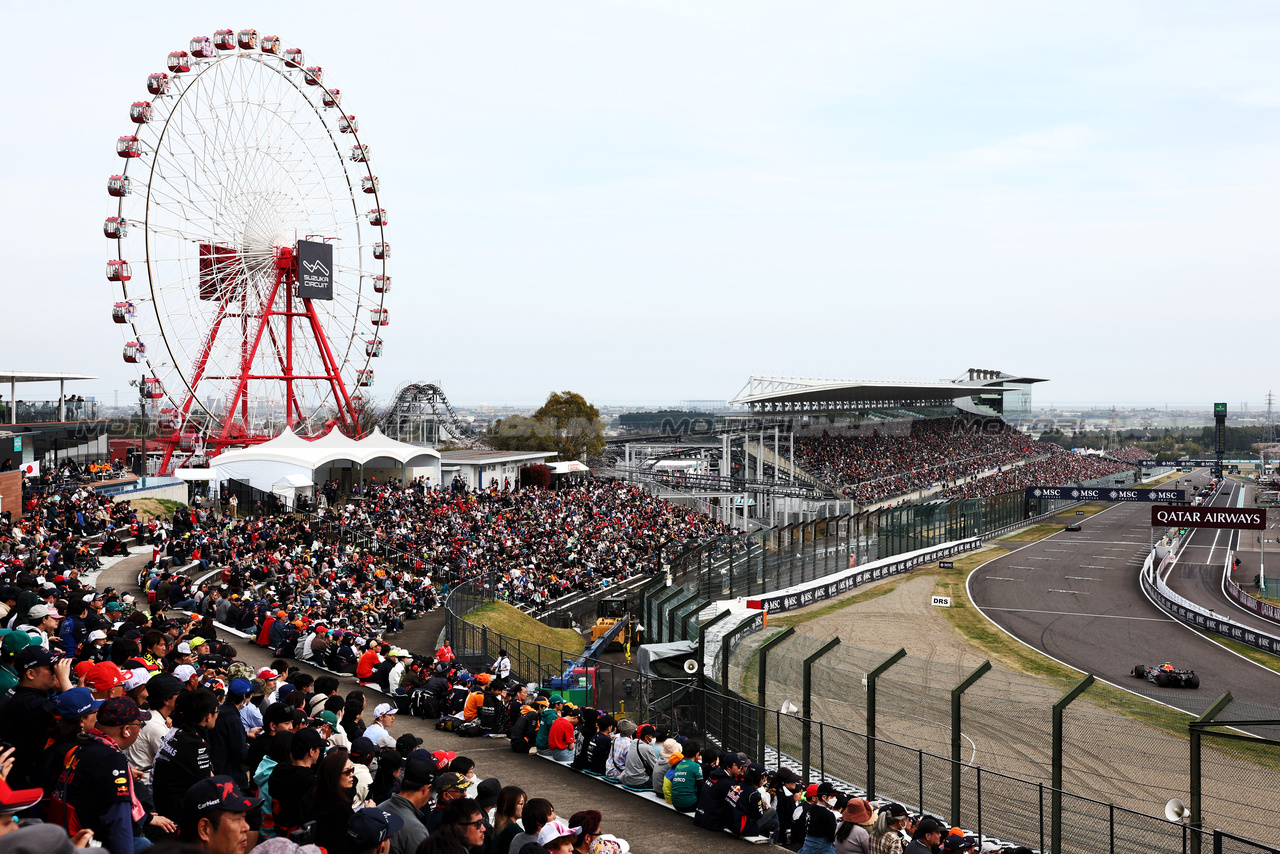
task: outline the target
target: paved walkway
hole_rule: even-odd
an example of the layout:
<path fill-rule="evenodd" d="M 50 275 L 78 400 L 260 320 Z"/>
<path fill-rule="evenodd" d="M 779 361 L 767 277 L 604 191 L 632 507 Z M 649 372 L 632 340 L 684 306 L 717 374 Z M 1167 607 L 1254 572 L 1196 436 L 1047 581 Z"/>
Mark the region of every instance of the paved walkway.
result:
<path fill-rule="evenodd" d="M 578 810 L 595 809 L 603 812 L 603 830 L 628 840 L 637 854 L 685 854 L 695 847 L 700 854 L 773 850 L 786 851 L 777 846 L 752 846 L 740 840 L 694 827 L 691 820 L 653 803 L 538 757 L 512 754 L 507 738 L 463 738 L 436 730 L 430 722 L 409 716 L 398 716 L 392 734 L 410 732 L 422 737 L 428 750 L 447 749 L 475 760 L 479 777 L 496 777 L 507 785 L 519 785 L 530 797 L 548 798 L 564 821 Z M 444 620 L 444 609 L 440 608 L 430 614 L 406 624 L 406 632 L 393 636 L 397 643 L 422 651 L 432 649 Z M 136 586 L 136 575 L 149 558 L 149 554 L 136 554 L 103 569 L 96 580 L 96 587 L 111 586 L 141 595 Z M 256 667 L 266 666 L 272 658 L 269 651 L 237 638 L 232 640 L 239 658 Z M 343 694 L 360 686 L 352 678 L 342 677 L 340 690 Z M 380 693 L 369 691 L 371 709 Z M 323 672 L 299 665 L 315 676 Z"/>

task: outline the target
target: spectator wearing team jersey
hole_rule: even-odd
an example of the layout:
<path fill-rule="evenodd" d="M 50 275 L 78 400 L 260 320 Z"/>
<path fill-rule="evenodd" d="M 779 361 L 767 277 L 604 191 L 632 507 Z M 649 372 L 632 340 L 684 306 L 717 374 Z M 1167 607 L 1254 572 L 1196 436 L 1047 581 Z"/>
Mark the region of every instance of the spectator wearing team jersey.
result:
<path fill-rule="evenodd" d="M 181 797 L 195 783 L 213 775 L 213 765 L 207 738 L 216 721 L 218 701 L 216 695 L 208 689 L 200 688 L 179 693 L 174 708 L 174 728 L 166 735 L 157 752 L 153 775 L 153 794 L 157 811 L 168 816 L 181 814 Z"/>

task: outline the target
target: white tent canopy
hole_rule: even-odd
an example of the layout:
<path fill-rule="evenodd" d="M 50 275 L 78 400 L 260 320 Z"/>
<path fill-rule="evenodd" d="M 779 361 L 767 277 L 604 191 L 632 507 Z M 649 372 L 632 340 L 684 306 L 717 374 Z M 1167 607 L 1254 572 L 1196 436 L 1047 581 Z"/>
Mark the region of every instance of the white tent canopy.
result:
<path fill-rule="evenodd" d="M 439 483 L 439 452 L 431 448 L 414 445 L 389 438 L 378 429 L 360 440 L 353 440 L 334 428 L 318 440 L 308 441 L 287 428 L 279 436 L 261 444 L 220 454 L 210 461 L 211 480 L 240 480 L 263 492 L 270 492 L 284 480 L 292 490 L 315 481 L 317 470 L 327 469 L 335 462 L 349 461 L 362 467 L 374 463 L 384 468 L 426 468 L 431 470 L 433 483 Z M 179 470 L 175 474 L 184 479 L 206 479 L 193 474 L 201 469 Z"/>

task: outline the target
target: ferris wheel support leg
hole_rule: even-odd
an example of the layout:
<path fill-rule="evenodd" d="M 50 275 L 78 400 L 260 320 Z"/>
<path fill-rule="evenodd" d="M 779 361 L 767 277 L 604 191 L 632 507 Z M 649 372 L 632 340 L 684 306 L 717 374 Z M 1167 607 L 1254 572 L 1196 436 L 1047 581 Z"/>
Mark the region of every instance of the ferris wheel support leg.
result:
<path fill-rule="evenodd" d="M 219 307 L 207 338 L 195 366 L 195 371 L 186 398 L 181 407 L 176 430 L 181 436 L 195 398 L 195 390 L 203 378 L 211 351 L 227 313 L 229 299 L 225 297 L 219 301 Z M 159 471 L 162 474 L 170 473 L 170 466 L 176 445 L 176 441 L 166 441 L 164 454 Z"/>
<path fill-rule="evenodd" d="M 280 286 L 282 277 L 278 275 L 269 296 L 262 304 L 264 308 L 258 322 L 258 327 L 254 335 L 252 345 L 245 351 L 242 372 L 231 400 L 227 408 L 229 416 L 222 425 L 218 439 L 219 446 L 227 442 L 234 419 L 233 414 L 238 404 L 242 405 L 243 415 L 243 422 L 247 431 L 249 424 L 248 420 L 246 388 L 249 376 L 249 368 L 252 364 L 271 317 L 275 313 L 272 309 Z"/>
<path fill-rule="evenodd" d="M 359 425 L 354 413 L 354 409 L 344 384 L 330 345 L 317 316 L 311 300 L 303 298 L 303 304 L 328 374 L 335 401 L 335 405 L 343 421 L 348 423 L 353 431 L 358 431 Z"/>
<path fill-rule="evenodd" d="M 286 425 L 292 428 L 294 424 L 294 413 L 297 408 L 293 379 L 293 326 L 294 322 L 292 301 L 293 297 L 293 288 L 286 288 L 285 298 L 286 302 L 287 320 L 285 331 L 285 353 L 283 371 L 286 377 Z"/>

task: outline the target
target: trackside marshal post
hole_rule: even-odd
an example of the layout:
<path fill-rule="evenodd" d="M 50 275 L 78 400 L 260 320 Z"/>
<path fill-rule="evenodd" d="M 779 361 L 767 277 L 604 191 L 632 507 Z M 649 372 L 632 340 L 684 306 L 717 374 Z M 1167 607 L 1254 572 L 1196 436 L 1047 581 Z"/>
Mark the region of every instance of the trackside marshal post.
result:
<path fill-rule="evenodd" d="M 1266 530 L 1266 508 L 1255 509 L 1207 507 L 1187 507 L 1155 506 L 1151 509 L 1151 526 L 1156 527 L 1173 527 Z"/>

